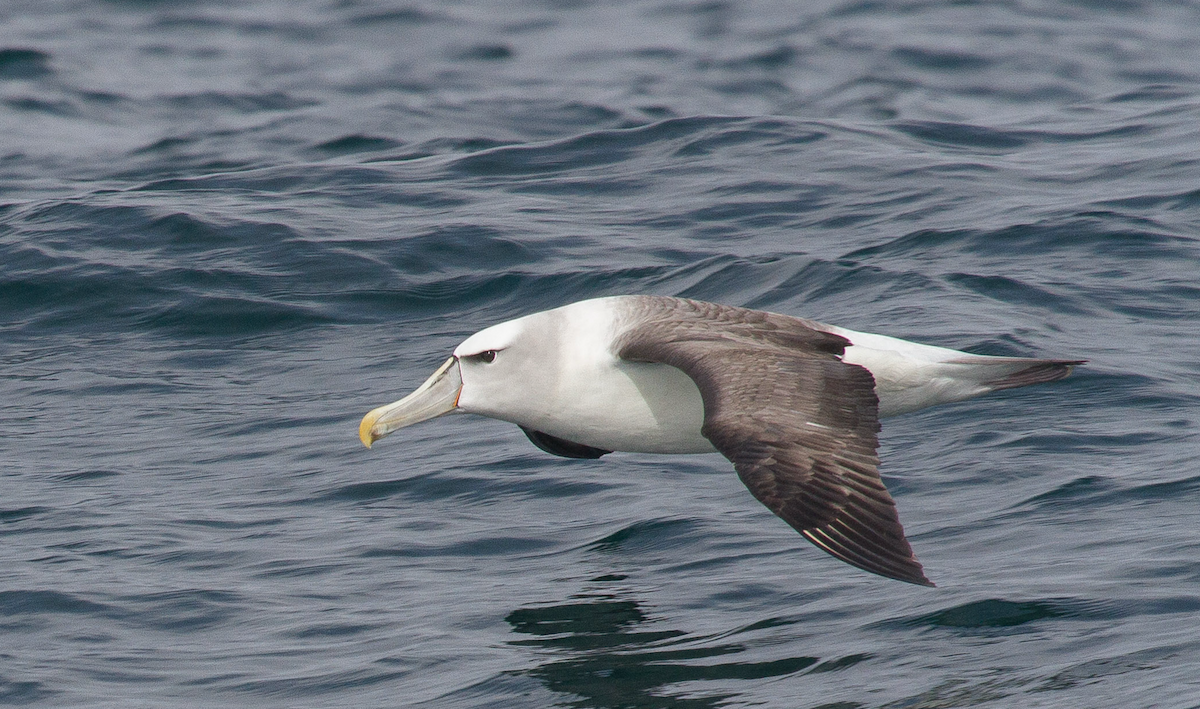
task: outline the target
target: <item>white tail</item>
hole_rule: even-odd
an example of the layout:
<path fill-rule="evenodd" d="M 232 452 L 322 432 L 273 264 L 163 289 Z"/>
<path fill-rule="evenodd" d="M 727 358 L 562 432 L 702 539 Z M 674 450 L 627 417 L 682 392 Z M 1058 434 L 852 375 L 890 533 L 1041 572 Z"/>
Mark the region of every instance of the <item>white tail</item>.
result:
<path fill-rule="evenodd" d="M 1085 360 L 1066 360 L 975 355 L 951 349 L 924 345 L 886 336 L 858 332 L 830 326 L 828 330 L 849 339 L 853 345 L 846 348 L 843 361 L 865 367 L 875 377 L 881 417 L 901 414 L 940 404 L 964 400 L 994 391 L 1053 381 L 1067 377 L 1076 365 L 1083 364 Z"/>

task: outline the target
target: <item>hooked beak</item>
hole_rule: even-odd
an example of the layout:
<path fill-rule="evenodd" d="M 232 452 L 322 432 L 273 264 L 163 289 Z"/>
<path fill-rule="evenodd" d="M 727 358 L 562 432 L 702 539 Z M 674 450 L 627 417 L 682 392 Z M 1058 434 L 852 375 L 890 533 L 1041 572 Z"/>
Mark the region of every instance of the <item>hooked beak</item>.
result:
<path fill-rule="evenodd" d="M 399 401 L 379 407 L 369 412 L 362 420 L 359 430 L 359 436 L 364 445 L 370 448 L 373 442 L 398 429 L 451 412 L 456 408 L 462 384 L 458 361 L 455 357 L 450 357 L 438 370 L 413 392 Z"/>

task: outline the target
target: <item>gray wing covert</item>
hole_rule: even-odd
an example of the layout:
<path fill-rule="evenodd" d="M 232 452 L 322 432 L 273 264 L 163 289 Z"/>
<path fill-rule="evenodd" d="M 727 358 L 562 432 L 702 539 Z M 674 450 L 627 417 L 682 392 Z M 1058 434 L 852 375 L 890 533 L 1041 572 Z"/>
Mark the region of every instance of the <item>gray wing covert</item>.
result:
<path fill-rule="evenodd" d="M 681 299 L 647 298 L 642 301 L 637 325 L 623 336 L 617 353 L 624 359 L 664 363 L 682 370 L 696 382 L 706 407 L 702 433 L 732 462 L 742 481 L 756 498 L 826 553 L 867 571 L 911 583 L 931 586 L 904 535 L 894 503 L 877 473 L 878 403 L 871 374 L 861 366 L 845 364 L 838 359 L 848 341 L 839 336 L 812 328 L 805 320 Z"/>

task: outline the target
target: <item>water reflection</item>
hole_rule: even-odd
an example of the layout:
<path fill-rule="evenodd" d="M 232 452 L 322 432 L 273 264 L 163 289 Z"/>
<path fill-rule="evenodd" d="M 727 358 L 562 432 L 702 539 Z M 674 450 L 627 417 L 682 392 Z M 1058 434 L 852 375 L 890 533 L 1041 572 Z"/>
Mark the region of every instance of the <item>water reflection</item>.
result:
<path fill-rule="evenodd" d="M 704 644 L 705 638 L 688 637 L 682 630 L 650 629 L 651 621 L 637 602 L 615 595 L 583 596 L 561 605 L 520 608 L 506 617 L 514 632 L 532 637 L 510 642 L 543 649 L 554 659 L 523 673 L 540 681 L 548 690 L 580 697 L 567 706 L 633 709 L 698 709 L 719 707 L 736 694 L 718 691 L 702 696 L 673 696 L 667 693 L 668 685 L 699 681 L 753 679 L 782 676 L 816 665 L 818 658 L 800 657 L 764 662 L 703 662 L 710 658 L 735 655 L 747 649 L 741 643 Z"/>

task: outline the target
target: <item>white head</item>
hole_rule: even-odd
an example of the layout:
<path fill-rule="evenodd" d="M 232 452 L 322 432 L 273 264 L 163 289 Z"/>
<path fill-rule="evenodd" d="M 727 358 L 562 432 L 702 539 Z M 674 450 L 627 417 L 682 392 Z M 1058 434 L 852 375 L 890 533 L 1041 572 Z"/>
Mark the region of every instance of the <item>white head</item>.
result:
<path fill-rule="evenodd" d="M 530 423 L 542 414 L 546 402 L 554 396 L 554 384 L 558 379 L 563 354 L 562 341 L 564 319 L 560 310 L 553 310 L 534 314 L 487 328 L 471 336 L 457 347 L 453 354 L 459 365 L 462 387 L 458 400 L 458 407 L 461 411 L 522 424 Z"/>
<path fill-rule="evenodd" d="M 394 430 L 457 410 L 526 425 L 532 425 L 552 414 L 556 383 L 564 353 L 561 345 L 565 319 L 560 309 L 538 313 L 487 328 L 469 337 L 454 350 L 453 355 L 430 378 L 407 397 L 369 412 L 360 425 L 360 439 L 368 446 Z"/>
<path fill-rule="evenodd" d="M 367 413 L 360 426 L 360 439 L 368 446 L 394 430 L 454 411 L 464 411 L 506 421 L 567 441 L 611 451 L 674 452 L 708 452 L 714 449 L 701 432 L 704 413 L 702 398 L 694 382 L 683 372 L 667 365 L 623 361 L 611 350 L 622 329 L 629 326 L 619 296 L 584 301 L 492 326 L 466 339 L 427 381 L 405 398 Z"/>

